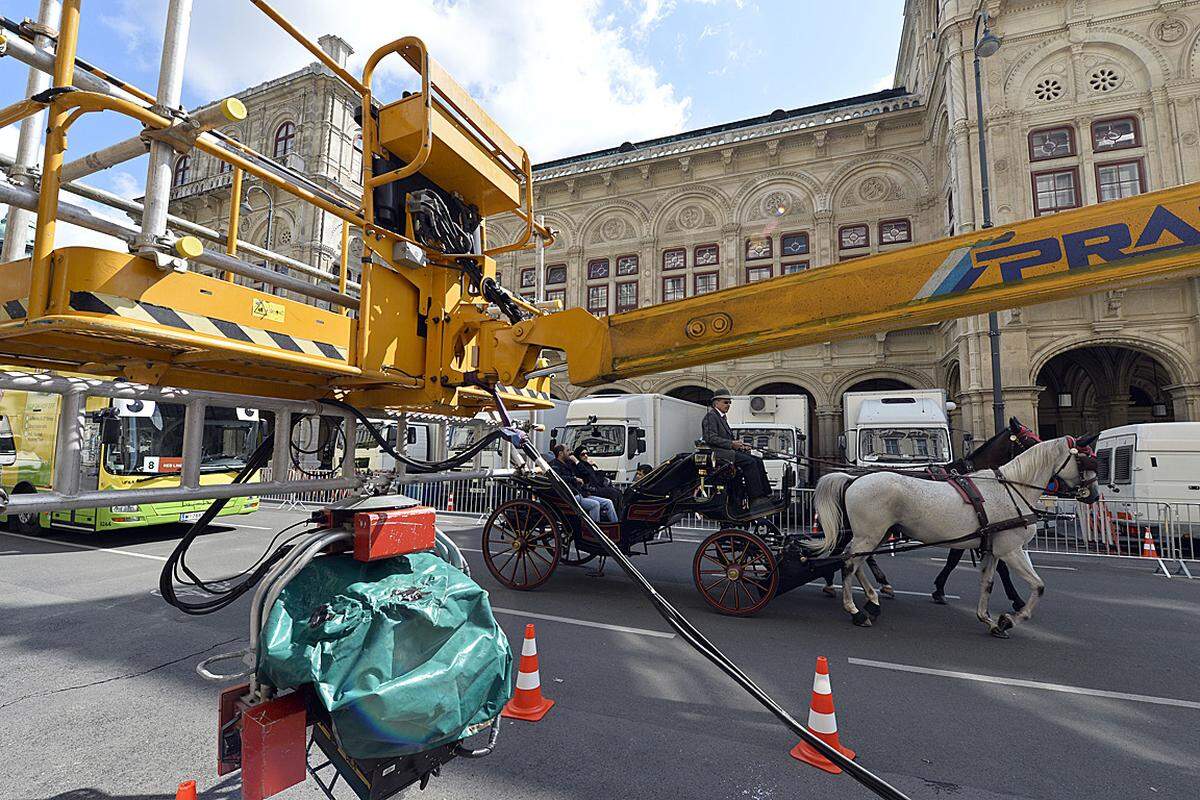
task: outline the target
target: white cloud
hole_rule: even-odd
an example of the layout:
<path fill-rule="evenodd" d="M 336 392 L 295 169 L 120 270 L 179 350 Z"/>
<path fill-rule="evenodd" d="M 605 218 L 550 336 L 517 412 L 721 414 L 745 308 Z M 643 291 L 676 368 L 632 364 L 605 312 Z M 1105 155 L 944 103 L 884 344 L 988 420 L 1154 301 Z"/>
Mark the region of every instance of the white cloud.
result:
<path fill-rule="evenodd" d="M 870 92 L 878 92 L 893 88 L 895 81 L 894 73 L 889 73 L 889 74 L 880 78 L 872 87 Z"/>
<path fill-rule="evenodd" d="M 676 4 L 675 0 L 642 0 L 641 9 L 633 25 L 634 35 L 642 38 L 675 10 Z"/>
<path fill-rule="evenodd" d="M 434 58 L 449 70 L 518 142 L 526 146 L 535 162 L 683 130 L 691 99 L 677 96 L 675 88 L 636 50 L 633 33 L 602 11 L 600 0 L 538 0 L 515 5 L 508 0 L 421 0 L 383 4 L 370 0 L 297 0 L 287 8 L 288 18 L 310 37 L 336 32 L 355 47 L 351 70 L 357 74 L 369 52 L 401 33 L 421 36 Z M 197 6 L 192 19 L 187 77 L 193 89 L 207 98 L 216 98 L 295 70 L 313 58 L 250 5 L 232 0 L 215 0 Z M 379 84 L 393 95 L 412 72 L 397 56 L 389 56 L 380 66 Z M 635 19 L 651 26 L 674 6 L 673 0 L 647 3 Z M 121 19 L 137 19 L 141 2 L 121 0 Z"/>
<path fill-rule="evenodd" d="M 103 248 L 126 252 L 127 248 L 124 242 L 113 237 L 71 224 L 60 223 L 56 226 L 55 247 L 78 246 L 87 246 Z M 85 207 L 94 215 L 111 220 L 129 224 L 129 219 L 114 210 L 77 196 L 64 192 L 60 196 L 63 202 Z M 0 152 L 10 158 L 15 155 L 19 132 L 17 125 L 0 129 Z M 10 208 L 6 205 L 0 204 L 0 217 L 7 218 Z M 39 163 L 41 149 L 39 145 Z"/>

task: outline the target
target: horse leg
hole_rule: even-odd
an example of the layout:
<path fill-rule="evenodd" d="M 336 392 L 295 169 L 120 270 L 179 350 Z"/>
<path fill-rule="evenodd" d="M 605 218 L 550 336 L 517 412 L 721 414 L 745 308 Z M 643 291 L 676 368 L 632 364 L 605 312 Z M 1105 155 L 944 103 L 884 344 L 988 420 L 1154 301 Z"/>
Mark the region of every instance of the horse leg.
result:
<path fill-rule="evenodd" d="M 880 585 L 880 593 L 884 596 L 891 598 L 895 598 L 895 592 L 889 580 L 873 555 L 867 558 L 867 565 L 870 570 L 873 577 Z"/>
<path fill-rule="evenodd" d="M 855 625 L 868 628 L 871 624 L 870 618 L 866 611 L 858 609 L 854 602 L 852 592 L 853 578 L 861 567 L 862 557 L 855 556 L 847 559 L 842 568 L 842 596 L 843 608 L 850 614 Z"/>
<path fill-rule="evenodd" d="M 980 595 L 977 611 L 977 618 L 989 627 L 989 632 L 995 635 L 1007 637 L 1003 632 L 997 633 L 997 624 L 990 616 L 988 608 L 993 583 L 996 560 L 992 553 L 987 552 L 982 555 L 980 571 L 981 580 Z"/>
<path fill-rule="evenodd" d="M 1044 593 L 1045 587 L 1044 582 L 1036 572 L 1027 553 L 1022 548 L 1017 548 L 1014 552 L 1006 553 L 1003 557 L 1004 561 L 1009 565 L 1010 569 L 1020 575 L 1030 587 L 1030 594 L 1029 599 L 1023 608 L 1018 612 L 1011 615 L 1007 613 L 1001 615 L 997 622 L 997 627 L 1004 631 L 1014 627 L 1017 622 L 1028 620 L 1033 612 Z"/>
<path fill-rule="evenodd" d="M 877 619 L 881 613 L 880 597 L 873 584 L 867 576 L 867 570 L 863 568 L 869 565 L 873 557 L 869 556 L 860 563 L 856 573 L 857 579 L 864 592 L 866 599 L 863 609 L 869 616 L 873 620 Z"/>

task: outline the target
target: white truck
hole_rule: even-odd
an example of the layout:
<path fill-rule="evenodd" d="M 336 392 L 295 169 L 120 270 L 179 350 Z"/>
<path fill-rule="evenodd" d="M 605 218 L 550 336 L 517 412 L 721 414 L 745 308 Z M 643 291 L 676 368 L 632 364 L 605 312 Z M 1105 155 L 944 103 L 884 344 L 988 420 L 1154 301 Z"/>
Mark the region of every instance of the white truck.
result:
<path fill-rule="evenodd" d="M 1108 504 L 1153 501 L 1200 504 L 1200 422 L 1175 422 L 1127 425 L 1102 431 L 1095 447 L 1099 462 L 1098 483 Z"/>
<path fill-rule="evenodd" d="M 735 437 L 757 449 L 792 456 L 806 457 L 808 453 L 808 426 L 809 416 L 808 397 L 801 395 L 745 395 L 733 397 L 728 415 L 728 421 Z M 773 491 L 780 492 L 789 469 L 795 478 L 790 483 L 795 486 L 808 486 L 809 472 L 806 462 L 764 456 L 764 465 Z"/>
<path fill-rule="evenodd" d="M 513 411 L 510 416 L 514 424 L 523 428 L 527 427 L 535 445 L 543 453 L 550 448 L 551 431 L 566 424 L 569 402 L 560 400 L 553 400 L 553 407 L 548 409 Z M 458 454 L 496 429 L 493 415 L 489 412 L 479 414 L 470 419 L 456 419 L 449 424 L 448 447 L 450 455 Z M 488 469 L 494 471 L 511 469 L 512 444 L 506 441 L 498 440 L 492 442 L 468 464 L 463 466 L 464 470 Z"/>
<path fill-rule="evenodd" d="M 843 397 L 845 431 L 840 440 L 844 460 L 857 466 L 917 467 L 932 464 L 945 464 L 953 460 L 948 413 L 956 407 L 947 400 L 944 389 L 899 390 L 846 393 Z"/>
<path fill-rule="evenodd" d="M 435 446 L 444 423 L 434 419 L 410 419 L 406 421 L 404 455 L 419 461 L 430 461 L 436 458 Z M 396 468 L 396 460 L 382 449 L 364 426 L 360 425 L 356 427 L 355 469 L 377 472 L 391 471 Z M 393 449 L 398 449 L 400 424 L 397 418 L 390 417 L 370 420 Z"/>
<path fill-rule="evenodd" d="M 638 464 L 645 463 L 653 467 L 680 453 L 694 451 L 696 442 L 701 436 L 701 422 L 707 410 L 704 406 L 658 394 L 637 394 L 585 397 L 570 402 L 565 424 L 553 432 L 553 439 L 573 450 L 580 445 L 586 445 L 597 470 L 617 484 L 633 483 Z"/>

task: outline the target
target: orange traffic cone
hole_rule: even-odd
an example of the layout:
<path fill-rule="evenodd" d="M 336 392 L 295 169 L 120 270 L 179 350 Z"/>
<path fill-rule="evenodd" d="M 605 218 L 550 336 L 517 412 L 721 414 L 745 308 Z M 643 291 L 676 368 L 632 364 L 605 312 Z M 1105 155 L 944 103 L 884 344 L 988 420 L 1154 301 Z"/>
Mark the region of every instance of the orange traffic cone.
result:
<path fill-rule="evenodd" d="M 447 511 L 452 513 L 455 509 L 455 501 L 454 494 L 450 493 L 447 500 Z"/>
<path fill-rule="evenodd" d="M 839 741 L 832 693 L 826 656 L 819 656 L 817 660 L 807 729 L 827 744 L 839 751 L 848 758 L 854 758 L 855 752 L 841 745 Z M 793 757 L 804 762 L 833 774 L 840 774 L 842 770 L 811 745 L 802 740 L 789 752 Z"/>
<path fill-rule="evenodd" d="M 527 624 L 523 644 L 514 696 L 505 706 L 501 713 L 503 717 L 534 721 L 541 720 L 555 702 L 542 696 L 540 682 L 534 624 Z"/>
<path fill-rule="evenodd" d="M 197 794 L 196 783 L 193 779 L 179 783 L 175 798 L 178 800 L 197 800 Z"/>
<path fill-rule="evenodd" d="M 1144 530 L 1142 549 L 1142 557 L 1155 559 L 1159 558 L 1153 538 L 1149 527 L 1147 525 Z"/>

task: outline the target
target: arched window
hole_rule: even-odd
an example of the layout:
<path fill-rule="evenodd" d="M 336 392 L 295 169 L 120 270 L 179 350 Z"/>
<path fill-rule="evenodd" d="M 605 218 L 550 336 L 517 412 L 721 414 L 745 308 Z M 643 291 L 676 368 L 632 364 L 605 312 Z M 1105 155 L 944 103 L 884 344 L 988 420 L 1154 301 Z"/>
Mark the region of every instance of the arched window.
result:
<path fill-rule="evenodd" d="M 176 162 L 173 175 L 172 186 L 177 187 L 181 186 L 187 183 L 189 174 L 190 164 L 190 155 L 182 155 Z"/>
<path fill-rule="evenodd" d="M 286 121 L 280 125 L 275 134 L 274 141 L 273 154 L 275 158 L 280 158 L 290 153 L 293 148 L 296 135 L 296 128 L 294 123 L 290 121 Z"/>

